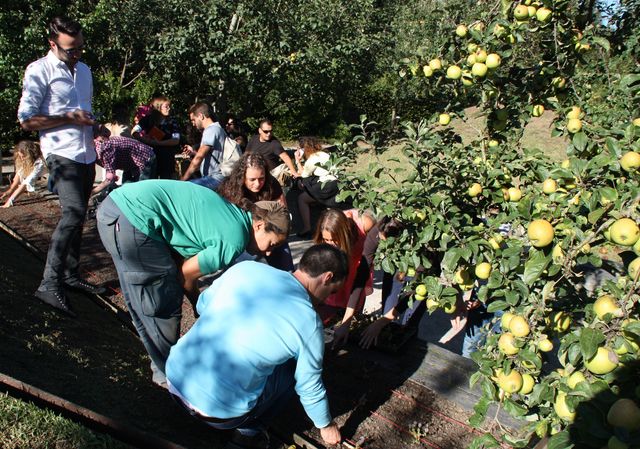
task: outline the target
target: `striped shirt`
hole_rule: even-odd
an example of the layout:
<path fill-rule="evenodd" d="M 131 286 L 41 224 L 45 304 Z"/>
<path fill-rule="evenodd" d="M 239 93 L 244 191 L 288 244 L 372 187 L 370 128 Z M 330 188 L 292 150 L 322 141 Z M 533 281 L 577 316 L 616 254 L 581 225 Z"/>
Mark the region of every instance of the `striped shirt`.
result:
<path fill-rule="evenodd" d="M 95 139 L 95 147 L 97 155 L 98 163 L 106 170 L 107 174 L 114 174 L 116 170 L 130 171 L 139 173 L 154 154 L 153 148 L 134 139 L 120 136 L 114 136 L 104 140 Z"/>

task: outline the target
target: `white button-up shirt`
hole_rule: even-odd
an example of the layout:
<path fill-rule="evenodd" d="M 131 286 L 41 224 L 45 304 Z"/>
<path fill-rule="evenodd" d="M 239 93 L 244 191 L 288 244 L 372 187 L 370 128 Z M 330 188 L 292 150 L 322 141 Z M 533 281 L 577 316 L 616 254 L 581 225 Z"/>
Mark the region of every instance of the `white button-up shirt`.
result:
<path fill-rule="evenodd" d="M 51 51 L 46 56 L 32 63 L 27 67 L 24 78 L 22 95 L 18 110 L 18 118 L 21 123 L 36 115 L 53 116 L 60 116 L 79 109 L 91 112 L 91 104 L 93 91 L 92 76 L 89 67 L 82 62 L 78 62 L 73 71 Z M 56 127 L 39 131 L 42 154 L 45 158 L 50 154 L 55 154 L 83 164 L 93 163 L 96 158 L 94 146 L 92 126 L 66 124 Z"/>

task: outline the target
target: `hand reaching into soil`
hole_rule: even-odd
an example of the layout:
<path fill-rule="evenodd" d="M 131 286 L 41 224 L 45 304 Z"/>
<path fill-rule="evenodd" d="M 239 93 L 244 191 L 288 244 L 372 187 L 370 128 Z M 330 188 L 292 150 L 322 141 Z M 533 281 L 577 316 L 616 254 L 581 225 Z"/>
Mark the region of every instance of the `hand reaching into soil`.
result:
<path fill-rule="evenodd" d="M 340 431 L 337 424 L 332 421 L 329 425 L 323 428 L 320 428 L 320 433 L 323 440 L 327 445 L 334 445 L 340 443 L 341 437 Z"/>
<path fill-rule="evenodd" d="M 347 342 L 350 328 L 350 322 L 345 322 L 335 327 L 334 332 L 334 339 L 332 349 L 334 349 L 339 345 Z"/>
<path fill-rule="evenodd" d="M 360 341 L 360 345 L 363 349 L 367 349 L 373 344 L 374 346 L 377 345 L 378 336 L 383 329 L 392 321 L 385 317 L 381 317 L 375 321 L 368 326 L 363 333 Z"/>

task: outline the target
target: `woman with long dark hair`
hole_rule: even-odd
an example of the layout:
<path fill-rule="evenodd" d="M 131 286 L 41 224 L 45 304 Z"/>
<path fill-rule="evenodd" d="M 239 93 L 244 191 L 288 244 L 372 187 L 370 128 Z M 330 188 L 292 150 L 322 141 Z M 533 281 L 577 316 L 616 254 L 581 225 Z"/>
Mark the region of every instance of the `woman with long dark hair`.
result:
<path fill-rule="evenodd" d="M 260 153 L 244 153 L 237 163 L 231 175 L 222 182 L 217 191 L 223 198 L 232 203 L 242 207 L 243 202 L 249 201 L 253 203 L 260 201 L 276 201 L 286 207 L 286 200 L 283 190 L 276 178 L 269 173 L 267 160 Z M 289 246 L 286 242 L 266 256 L 266 261 L 272 266 L 287 271 L 293 271 L 294 267 L 291 252 Z"/>

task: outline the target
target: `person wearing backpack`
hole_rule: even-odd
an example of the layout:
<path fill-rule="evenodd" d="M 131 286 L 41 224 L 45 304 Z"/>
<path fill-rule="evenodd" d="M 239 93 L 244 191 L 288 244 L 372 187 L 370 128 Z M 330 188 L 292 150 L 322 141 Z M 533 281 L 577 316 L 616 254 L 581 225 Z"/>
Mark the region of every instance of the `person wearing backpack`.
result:
<path fill-rule="evenodd" d="M 226 133 L 213 114 L 212 108 L 208 103 L 200 102 L 191 106 L 189 110 L 190 118 L 191 122 L 197 129 L 202 131 L 202 137 L 200 145 L 197 151 L 188 146 L 184 147 L 186 151 L 191 154 L 192 158 L 190 165 L 180 179 L 185 181 L 190 180 L 195 183 L 215 190 L 225 177 L 222 169 L 223 167 L 225 148 L 227 137 Z M 192 176 L 199 170 L 203 177 L 191 180 Z"/>

